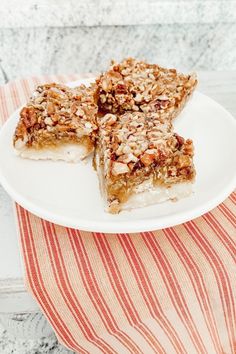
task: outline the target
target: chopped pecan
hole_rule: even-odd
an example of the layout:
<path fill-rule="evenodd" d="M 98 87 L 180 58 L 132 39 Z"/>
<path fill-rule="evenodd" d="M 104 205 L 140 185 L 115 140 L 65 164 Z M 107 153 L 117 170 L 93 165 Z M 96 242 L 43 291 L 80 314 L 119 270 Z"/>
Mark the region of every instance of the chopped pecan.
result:
<path fill-rule="evenodd" d="M 141 162 L 143 163 L 145 167 L 149 166 L 153 163 L 155 159 L 155 155 L 153 154 L 144 153 L 141 157 Z"/>
<path fill-rule="evenodd" d="M 33 126 L 37 123 L 37 118 L 35 110 L 33 107 L 24 107 L 21 111 L 21 113 L 20 114 L 24 124 L 27 127 L 25 128 L 29 128 Z"/>
<path fill-rule="evenodd" d="M 130 171 L 128 165 L 123 163 L 117 162 L 113 162 L 112 167 L 112 173 L 115 177 L 116 176 L 120 174 L 124 174 Z"/>
<path fill-rule="evenodd" d="M 110 157 L 111 161 L 115 161 L 117 158 L 116 154 L 113 152 Z"/>
<path fill-rule="evenodd" d="M 54 105 L 50 100 L 47 104 L 47 113 L 50 115 L 55 113 L 55 106 Z"/>
<path fill-rule="evenodd" d="M 181 168 L 187 167 L 191 164 L 191 160 L 189 156 L 187 155 L 180 155 L 178 158 L 178 167 Z"/>
<path fill-rule="evenodd" d="M 102 118 L 100 121 L 101 126 L 102 125 L 109 126 L 113 125 L 116 121 L 117 120 L 117 116 L 113 114 L 109 114 L 109 113 L 107 114 L 103 117 Z"/>
<path fill-rule="evenodd" d="M 109 80 L 104 79 L 104 81 L 103 79 L 101 83 L 102 89 L 106 92 L 107 92 L 112 89 L 112 81 L 108 79 Z"/>
<path fill-rule="evenodd" d="M 182 148 L 182 151 L 187 155 L 191 157 L 193 156 L 194 151 L 193 147 L 193 143 L 192 140 L 189 139 L 188 138 Z"/>
<path fill-rule="evenodd" d="M 184 143 L 184 138 L 180 136 L 176 133 L 174 135 L 177 141 L 177 143 L 176 148 L 180 150 L 182 146 Z"/>
<path fill-rule="evenodd" d="M 116 88 L 115 90 L 117 94 L 123 94 L 127 93 L 127 89 L 126 85 L 122 84 L 117 84 Z"/>
<path fill-rule="evenodd" d="M 144 165 L 140 159 L 139 161 L 138 161 L 133 165 L 133 169 L 132 172 L 136 172 L 134 171 L 141 169 Z"/>

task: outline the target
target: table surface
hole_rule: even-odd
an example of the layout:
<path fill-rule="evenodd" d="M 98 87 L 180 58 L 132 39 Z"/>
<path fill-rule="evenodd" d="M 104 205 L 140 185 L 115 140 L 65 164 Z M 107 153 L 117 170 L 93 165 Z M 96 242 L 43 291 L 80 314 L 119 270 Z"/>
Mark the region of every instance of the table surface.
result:
<path fill-rule="evenodd" d="M 22 261 L 20 257 L 17 229 L 15 225 L 14 210 L 14 205 L 11 199 L 5 192 L 0 185 L 0 293 L 4 291 L 15 290 L 24 288 L 23 277 L 23 272 Z M 221 104 L 236 118 L 236 72 L 214 72 L 198 72 L 199 82 L 198 90 L 213 98 Z"/>

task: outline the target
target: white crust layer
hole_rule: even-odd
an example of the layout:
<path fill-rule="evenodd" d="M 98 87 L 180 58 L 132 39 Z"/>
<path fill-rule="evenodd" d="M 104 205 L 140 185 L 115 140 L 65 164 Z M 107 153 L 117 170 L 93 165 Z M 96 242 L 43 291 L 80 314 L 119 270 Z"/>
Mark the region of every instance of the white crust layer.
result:
<path fill-rule="evenodd" d="M 140 185 L 139 185 L 134 194 L 131 195 L 126 203 L 122 204 L 122 210 L 128 210 L 147 206 L 163 202 L 169 200 L 173 200 L 173 201 L 181 199 L 191 195 L 192 191 L 192 183 L 188 182 L 175 184 L 169 187 L 169 188 L 161 186 L 151 186 L 151 182 L 149 188 L 146 188 L 145 184 L 148 182 L 144 182 Z"/>
<path fill-rule="evenodd" d="M 83 159 L 88 156 L 91 152 L 83 145 L 79 144 L 74 144 L 70 143 L 68 144 L 64 144 L 57 147 L 40 149 L 28 148 L 26 147 L 20 150 L 15 150 L 16 154 L 21 157 L 29 159 L 38 160 L 62 160 L 68 162 L 77 162 Z"/>

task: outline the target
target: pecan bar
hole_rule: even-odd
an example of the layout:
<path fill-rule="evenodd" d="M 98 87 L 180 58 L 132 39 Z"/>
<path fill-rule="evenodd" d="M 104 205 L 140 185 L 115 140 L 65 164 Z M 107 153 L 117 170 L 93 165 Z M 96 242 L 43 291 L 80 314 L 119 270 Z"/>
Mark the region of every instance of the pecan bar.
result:
<path fill-rule="evenodd" d="M 75 88 L 70 88 L 63 85 L 52 83 L 38 86 L 29 102 L 20 112 L 20 119 L 16 128 L 13 141 L 15 149 L 19 155 L 25 158 L 38 159 L 47 159 L 71 161 L 77 161 L 87 156 L 93 151 L 97 127 L 96 122 L 97 108 L 96 97 L 96 92 L 94 84 L 88 88 L 83 85 Z"/>
<path fill-rule="evenodd" d="M 145 62 L 136 60 L 132 58 L 128 58 L 118 64 L 113 62 L 111 68 L 97 79 L 99 99 L 99 106 L 101 111 L 108 113 L 123 113 L 127 111 L 156 112 L 164 119 L 172 119 L 176 117 L 183 108 L 187 100 L 192 93 L 197 83 L 196 74 L 186 75 L 179 73 L 174 69 L 167 69 L 154 64 L 149 64 Z"/>
<path fill-rule="evenodd" d="M 142 113 L 144 112 L 127 112 L 121 115 L 108 113 L 99 120 L 99 137 L 95 151 L 94 164 L 99 176 L 100 187 L 106 206 L 107 211 L 113 213 L 117 213 L 122 210 L 136 208 L 145 206 L 171 199 L 175 200 L 188 195 L 191 193 L 191 185 L 194 180 L 195 175 L 195 171 L 193 163 L 193 145 L 191 140 L 186 140 L 173 132 L 171 122 L 160 118 L 158 113 L 154 112 Z"/>

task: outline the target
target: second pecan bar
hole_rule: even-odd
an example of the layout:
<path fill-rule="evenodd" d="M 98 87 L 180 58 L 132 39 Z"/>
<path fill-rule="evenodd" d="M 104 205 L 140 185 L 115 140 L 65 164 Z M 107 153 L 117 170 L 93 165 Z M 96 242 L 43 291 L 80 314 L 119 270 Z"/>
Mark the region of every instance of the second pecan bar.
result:
<path fill-rule="evenodd" d="M 170 69 L 164 68 L 156 64 L 151 64 L 131 58 L 128 58 L 119 63 L 113 63 L 108 71 L 101 75 L 97 80 L 99 99 L 99 106 L 101 111 L 113 113 L 122 113 L 126 111 L 157 112 L 162 118 L 171 120 L 176 117 L 183 108 L 187 100 L 191 95 L 197 84 L 196 74 L 186 75 L 178 72 L 174 69 Z"/>
<path fill-rule="evenodd" d="M 159 117 L 158 113 L 127 112 L 121 115 L 115 114 L 107 114 L 99 120 L 99 136 L 95 152 L 94 163 L 98 173 L 101 191 L 103 196 L 107 211 L 113 213 L 117 213 L 122 210 L 127 209 L 131 209 L 150 205 L 170 199 L 174 200 L 189 195 L 192 189 L 191 185 L 194 180 L 195 175 L 195 171 L 193 163 L 193 145 L 191 140 L 185 140 L 177 134 L 173 132 L 171 123 Z"/>

